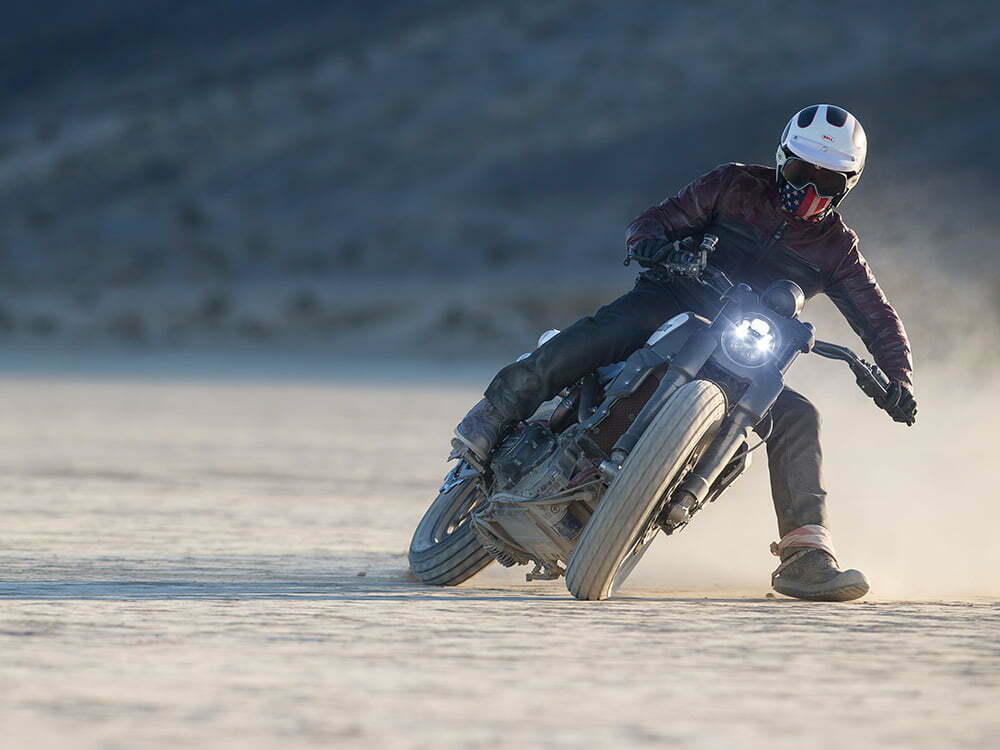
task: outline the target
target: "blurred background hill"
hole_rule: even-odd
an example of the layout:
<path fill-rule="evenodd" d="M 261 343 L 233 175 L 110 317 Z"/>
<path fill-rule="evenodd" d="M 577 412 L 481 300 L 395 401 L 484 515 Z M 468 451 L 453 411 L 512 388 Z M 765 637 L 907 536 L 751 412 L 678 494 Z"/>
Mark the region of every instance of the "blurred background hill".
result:
<path fill-rule="evenodd" d="M 540 329 L 563 325 L 629 286 L 635 271 L 620 267 L 623 229 L 632 216 L 722 161 L 772 163 L 776 137 L 791 113 L 810 103 L 832 101 L 855 112 L 868 130 L 871 154 L 865 178 L 843 207 L 877 273 L 911 329 L 919 354 L 957 317 L 980 316 L 991 343 L 1000 307 L 996 191 L 1000 26 L 994 2 L 839 4 L 834 8 L 788 3 L 526 1 L 321 2 L 317 0 L 105 0 L 83 5 L 66 0 L 9 7 L 0 34 L 0 335 L 11 341 L 120 342 L 144 346 L 303 346 L 355 351 L 399 350 L 429 355 L 522 351 Z"/>

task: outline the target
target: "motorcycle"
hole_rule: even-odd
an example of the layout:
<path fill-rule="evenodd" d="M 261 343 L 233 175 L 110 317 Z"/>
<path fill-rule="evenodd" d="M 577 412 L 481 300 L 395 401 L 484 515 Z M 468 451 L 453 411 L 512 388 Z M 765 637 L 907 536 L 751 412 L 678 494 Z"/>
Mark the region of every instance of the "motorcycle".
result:
<path fill-rule="evenodd" d="M 847 363 L 862 390 L 879 404 L 885 397 L 890 382 L 883 372 L 847 348 L 815 339 L 813 325 L 798 319 L 805 300 L 802 290 L 790 280 L 778 280 L 758 295 L 747 284 L 733 284 L 722 271 L 708 262 L 719 239 L 711 234 L 677 243 L 669 260 L 658 265 L 658 273 L 689 278 L 719 294 L 721 309 L 712 320 L 688 311 L 666 321 L 625 361 L 588 373 L 512 431 L 484 462 L 467 451 L 443 480 L 438 496 L 416 527 L 409 550 L 410 570 L 425 584 L 454 585 L 467 580 L 495 560 L 505 566 L 535 564 L 526 580 L 553 580 L 564 576 L 568 590 L 579 599 L 602 600 L 621 587 L 660 531 L 669 536 L 687 527 L 695 513 L 717 499 L 749 466 L 752 452 L 769 439 L 769 411 L 784 387 L 784 377 L 799 355 L 809 352 Z M 749 432 L 755 429 L 763 437 L 751 448 Z M 539 345 L 559 331 L 549 331 L 539 340 Z"/>

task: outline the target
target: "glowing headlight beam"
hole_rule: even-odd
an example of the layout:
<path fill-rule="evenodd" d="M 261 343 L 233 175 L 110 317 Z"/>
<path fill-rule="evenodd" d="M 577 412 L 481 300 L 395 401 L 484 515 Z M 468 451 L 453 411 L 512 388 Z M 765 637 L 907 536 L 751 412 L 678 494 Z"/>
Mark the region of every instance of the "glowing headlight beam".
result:
<path fill-rule="evenodd" d="M 762 318 L 755 317 L 743 319 L 725 334 L 722 339 L 723 347 L 729 356 L 737 362 L 746 366 L 757 366 L 766 362 L 775 351 L 778 345 L 778 335 L 772 332 L 772 326 L 770 322 Z"/>

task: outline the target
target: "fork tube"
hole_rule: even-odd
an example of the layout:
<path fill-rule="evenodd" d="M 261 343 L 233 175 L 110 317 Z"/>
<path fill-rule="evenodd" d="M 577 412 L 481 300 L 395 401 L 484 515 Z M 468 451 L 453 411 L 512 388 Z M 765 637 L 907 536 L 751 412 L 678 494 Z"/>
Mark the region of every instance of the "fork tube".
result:
<path fill-rule="evenodd" d="M 733 418 L 725 422 L 722 428 L 691 472 L 674 492 L 673 499 L 681 499 L 681 493 L 685 493 L 693 499 L 685 504 L 689 507 L 703 503 L 710 489 L 720 474 L 735 456 L 737 451 L 746 439 L 747 432 L 752 426 L 750 416 L 739 411 Z"/>

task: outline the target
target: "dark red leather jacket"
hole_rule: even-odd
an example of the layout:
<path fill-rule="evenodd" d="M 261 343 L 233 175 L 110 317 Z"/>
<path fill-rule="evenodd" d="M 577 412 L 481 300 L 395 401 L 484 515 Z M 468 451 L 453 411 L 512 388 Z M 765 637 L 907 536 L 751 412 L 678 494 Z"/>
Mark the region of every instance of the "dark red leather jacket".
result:
<path fill-rule="evenodd" d="M 759 292 L 778 279 L 790 279 L 802 288 L 807 299 L 821 292 L 828 295 L 889 377 L 912 386 L 912 360 L 908 338 L 897 313 L 888 302 L 858 248 L 858 237 L 835 211 L 817 223 L 791 216 L 779 206 L 774 168 L 732 163 L 720 166 L 686 186 L 678 194 L 643 212 L 627 227 L 626 245 L 648 238 L 663 238 L 670 241 L 710 231 L 721 239 L 711 261 L 726 272 L 734 282 L 746 282 Z"/>

